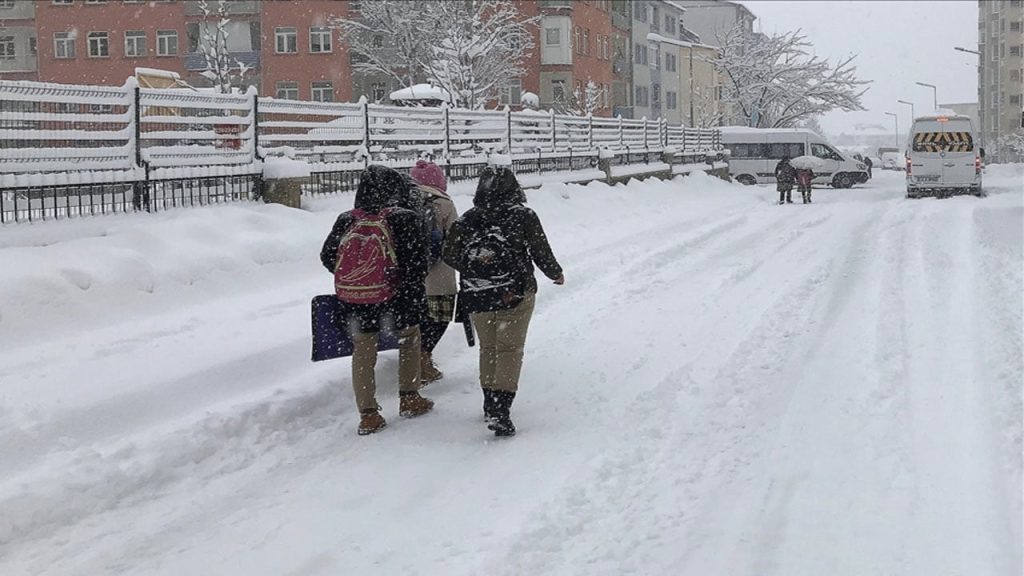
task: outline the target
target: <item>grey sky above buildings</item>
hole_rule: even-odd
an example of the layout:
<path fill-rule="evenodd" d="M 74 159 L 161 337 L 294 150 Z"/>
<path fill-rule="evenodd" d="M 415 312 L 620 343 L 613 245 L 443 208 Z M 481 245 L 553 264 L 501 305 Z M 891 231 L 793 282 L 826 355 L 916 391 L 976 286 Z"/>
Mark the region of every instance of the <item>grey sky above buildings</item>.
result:
<path fill-rule="evenodd" d="M 977 101 L 977 59 L 975 55 L 954 51 L 954 45 L 977 50 L 977 0 L 924 0 L 799 1 L 741 0 L 758 18 L 754 30 L 769 33 L 801 29 L 813 44 L 814 53 L 832 60 L 855 52 L 859 77 L 873 81 L 863 99 L 867 112 L 833 112 L 822 118 L 821 124 L 828 134 L 854 130 L 859 125 L 875 124 L 891 131 L 893 121 L 885 112 L 899 113 L 900 130 L 906 130 L 910 116 L 909 106 L 897 103 L 899 99 L 914 102 L 917 114 L 932 108 L 932 89 L 915 85 L 921 82 L 937 85 L 939 104 Z"/>

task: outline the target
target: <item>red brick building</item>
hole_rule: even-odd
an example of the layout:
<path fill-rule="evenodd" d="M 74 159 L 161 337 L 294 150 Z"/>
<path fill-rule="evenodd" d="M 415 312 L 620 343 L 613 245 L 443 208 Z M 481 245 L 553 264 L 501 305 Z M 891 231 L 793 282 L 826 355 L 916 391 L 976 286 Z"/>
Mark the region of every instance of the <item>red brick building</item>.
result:
<path fill-rule="evenodd" d="M 305 100 L 321 100 L 345 102 L 353 100 L 350 60 L 347 49 L 340 41 L 338 31 L 328 28 L 332 18 L 347 16 L 348 0 L 302 0 L 289 2 L 264 2 L 261 14 L 262 38 L 260 49 L 262 60 L 259 91 L 264 95 Z"/>
<path fill-rule="evenodd" d="M 594 82 L 602 94 L 598 108 L 592 112 L 598 116 L 610 116 L 612 108 L 611 94 L 615 76 L 613 72 L 613 32 L 610 0 L 518 0 L 520 10 L 526 14 L 540 16 L 535 39 L 536 49 L 528 63 L 528 70 L 522 85 L 536 87 L 535 93 L 539 94 L 542 108 L 558 108 L 584 92 L 588 81 Z"/>

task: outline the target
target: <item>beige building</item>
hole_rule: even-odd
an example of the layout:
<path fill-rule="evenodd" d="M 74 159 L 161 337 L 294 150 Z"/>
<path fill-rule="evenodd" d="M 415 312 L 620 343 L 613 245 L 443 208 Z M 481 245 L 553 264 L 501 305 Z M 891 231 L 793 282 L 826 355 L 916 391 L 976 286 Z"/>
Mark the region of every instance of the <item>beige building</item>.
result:
<path fill-rule="evenodd" d="M 988 153 L 988 162 L 1018 162 L 1024 160 L 1019 152 L 1015 152 L 1008 144 L 1008 140 L 1016 133 L 1023 134 L 1024 78 L 1024 0 L 979 0 L 979 89 L 980 119 L 983 126 L 983 141 Z"/>

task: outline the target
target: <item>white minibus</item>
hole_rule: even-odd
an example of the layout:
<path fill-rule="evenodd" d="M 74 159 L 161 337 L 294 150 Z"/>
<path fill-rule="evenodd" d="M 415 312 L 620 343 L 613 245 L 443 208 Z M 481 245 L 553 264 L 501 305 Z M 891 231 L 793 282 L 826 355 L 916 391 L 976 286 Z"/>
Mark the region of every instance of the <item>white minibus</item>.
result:
<path fill-rule="evenodd" d="M 967 116 L 940 113 L 916 118 L 909 136 L 906 173 L 907 197 L 914 198 L 925 195 L 945 196 L 960 193 L 967 193 L 982 197 L 982 160 L 985 152 L 978 145 L 972 120 Z"/>
<path fill-rule="evenodd" d="M 868 178 L 866 165 L 840 153 L 837 148 L 812 130 L 804 129 L 763 129 L 743 127 L 721 127 L 722 144 L 732 152 L 729 162 L 731 176 L 737 181 L 747 185 L 775 182 L 774 171 L 777 164 L 783 157 L 793 158 L 808 155 L 821 159 L 824 169 L 816 171 L 814 183 L 831 185 L 836 188 L 849 188 L 858 183 L 865 183 Z"/>

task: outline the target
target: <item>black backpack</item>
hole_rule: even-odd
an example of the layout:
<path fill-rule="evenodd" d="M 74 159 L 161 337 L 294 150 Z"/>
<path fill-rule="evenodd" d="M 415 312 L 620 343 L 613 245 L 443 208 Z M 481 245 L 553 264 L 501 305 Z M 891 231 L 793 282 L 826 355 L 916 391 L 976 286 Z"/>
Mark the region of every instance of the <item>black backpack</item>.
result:
<path fill-rule="evenodd" d="M 464 246 L 463 264 L 460 274 L 460 305 L 469 313 L 496 311 L 515 307 L 526 295 L 517 260 L 515 241 L 508 236 L 499 224 L 486 224 L 469 232 Z"/>

